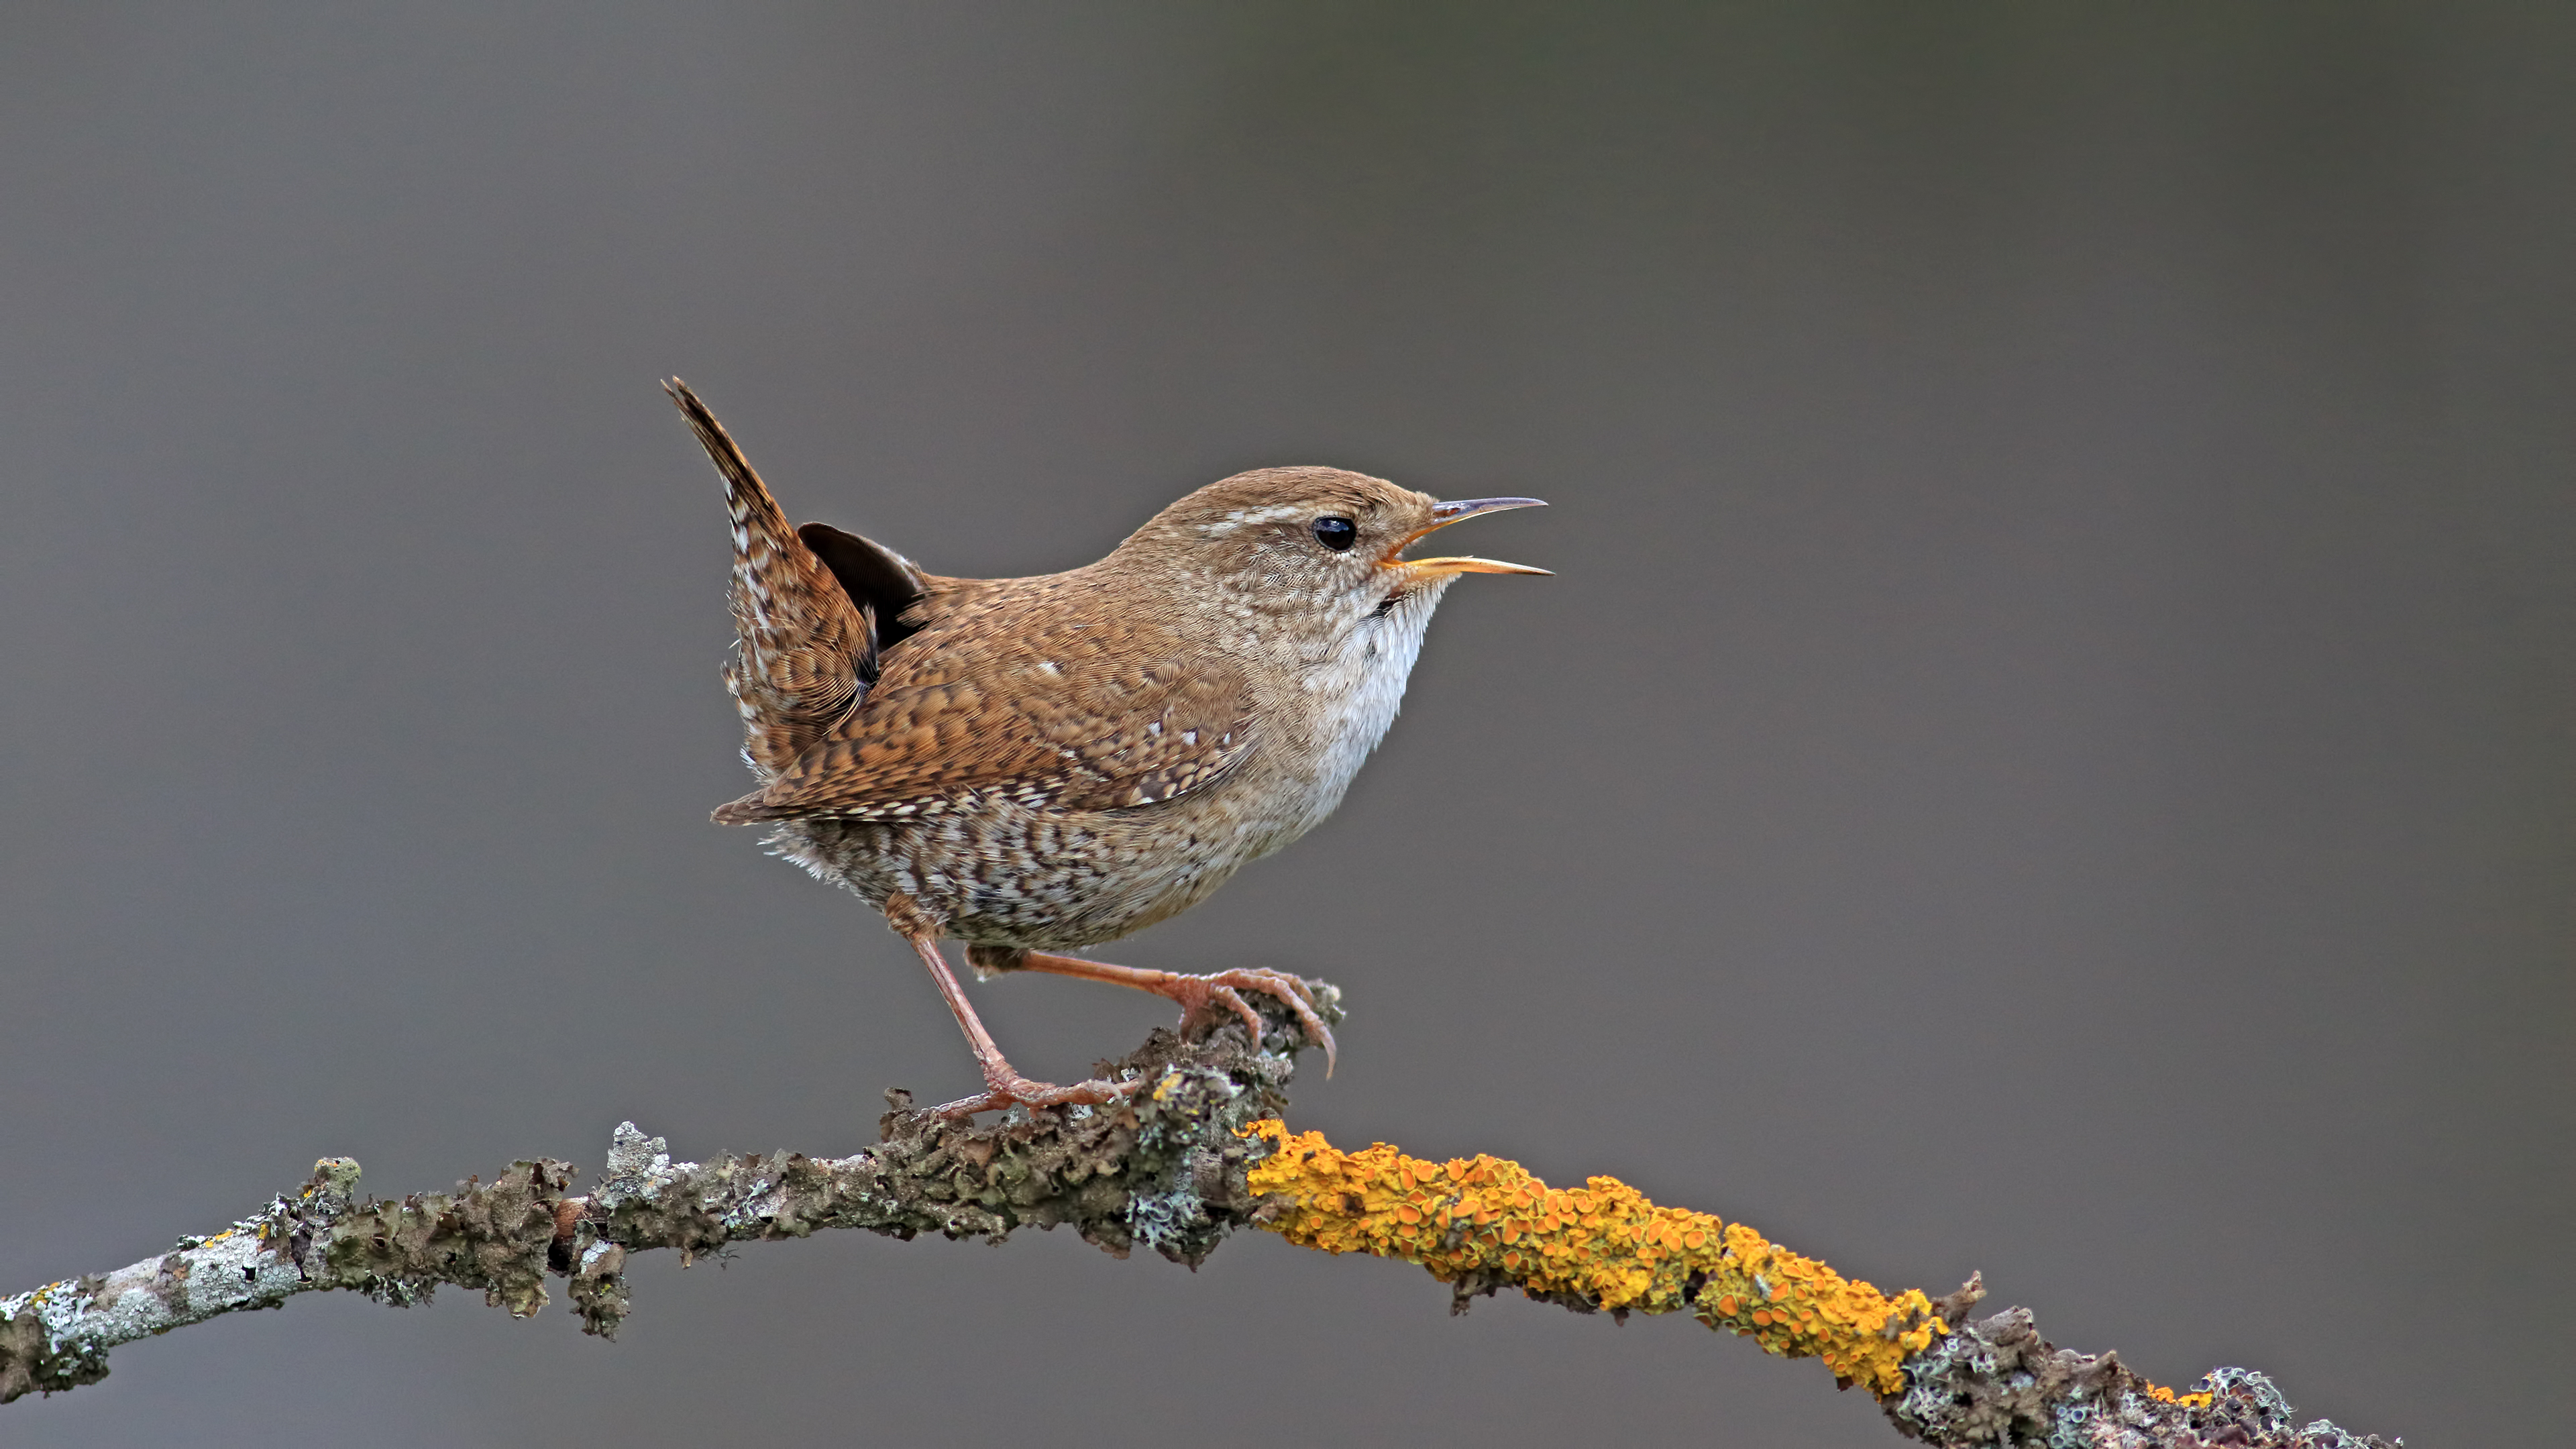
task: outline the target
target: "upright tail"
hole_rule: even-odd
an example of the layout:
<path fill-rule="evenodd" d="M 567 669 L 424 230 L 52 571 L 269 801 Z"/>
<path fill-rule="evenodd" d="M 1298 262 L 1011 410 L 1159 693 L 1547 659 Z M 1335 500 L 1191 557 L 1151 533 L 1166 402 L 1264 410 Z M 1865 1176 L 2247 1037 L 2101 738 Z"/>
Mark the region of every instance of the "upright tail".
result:
<path fill-rule="evenodd" d="M 729 596 L 738 634 L 737 656 L 725 670 L 725 682 L 744 722 L 744 759 L 766 784 L 853 707 L 876 672 L 877 622 L 869 605 L 859 602 L 787 522 L 777 503 L 726 431 L 689 387 L 675 377 L 664 387 L 692 428 L 724 481 L 735 549 Z"/>

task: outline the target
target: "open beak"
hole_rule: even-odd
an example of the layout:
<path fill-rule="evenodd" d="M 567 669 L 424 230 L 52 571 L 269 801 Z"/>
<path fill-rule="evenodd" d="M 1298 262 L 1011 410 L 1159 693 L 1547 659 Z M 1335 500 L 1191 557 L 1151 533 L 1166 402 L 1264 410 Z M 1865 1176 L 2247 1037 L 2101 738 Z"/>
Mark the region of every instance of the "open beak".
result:
<path fill-rule="evenodd" d="M 1530 566 L 1467 556 L 1405 559 L 1396 556 L 1417 540 L 1438 529 L 1479 514 L 1546 505 L 1542 499 L 1503 497 L 1439 502 L 1433 507 L 1433 523 L 1402 540 L 1386 559 L 1385 565 L 1403 570 L 1409 578 L 1420 579 L 1467 573 L 1551 575 L 1551 571 Z"/>

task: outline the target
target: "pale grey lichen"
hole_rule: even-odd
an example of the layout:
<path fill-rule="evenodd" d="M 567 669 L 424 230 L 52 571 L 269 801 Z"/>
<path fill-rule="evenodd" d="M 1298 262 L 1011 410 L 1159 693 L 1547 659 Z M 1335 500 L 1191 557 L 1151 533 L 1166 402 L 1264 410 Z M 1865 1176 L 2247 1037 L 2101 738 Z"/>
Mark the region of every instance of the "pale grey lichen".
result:
<path fill-rule="evenodd" d="M 1994 1446 L 1998 1449 L 2378 1449 L 2401 1449 L 2402 1443 L 2349 1434 L 2324 1420 L 2296 1429 L 2290 1405 L 2266 1376 L 2245 1369 L 2216 1368 L 2182 1396 L 2161 1397 L 2112 1354 L 2089 1356 L 2052 1346 L 2037 1333 L 2028 1310 L 2014 1309 L 1982 1320 L 1963 1322 L 1905 1362 L 1906 1388 L 1882 1402 L 1890 1418 L 1905 1434 L 1940 1446 Z M 1974 1288 L 1958 1309 L 1974 1301 Z"/>

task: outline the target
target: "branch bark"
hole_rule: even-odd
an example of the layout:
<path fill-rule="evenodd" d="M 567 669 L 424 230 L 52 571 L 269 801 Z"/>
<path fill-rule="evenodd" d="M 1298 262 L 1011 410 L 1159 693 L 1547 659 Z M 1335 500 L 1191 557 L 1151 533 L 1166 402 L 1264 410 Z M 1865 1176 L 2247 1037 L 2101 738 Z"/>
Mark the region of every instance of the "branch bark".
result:
<path fill-rule="evenodd" d="M 1193 1266 L 1238 1228 L 1261 1227 L 1310 1246 L 1406 1258 L 1451 1284 L 1455 1308 L 1506 1286 L 1581 1311 L 1683 1311 L 1788 1356 L 1822 1356 L 1842 1383 L 1870 1387 L 1899 1431 L 1937 1446 L 2090 1446 L 2094 1449 L 2391 1449 L 2323 1421 L 2297 1426 L 2287 1401 L 2262 1374 L 2222 1367 L 2183 1395 L 2154 1387 L 2107 1354 L 2091 1358 L 2047 1344 L 2024 1309 L 1964 1322 L 1983 1291 L 1977 1281 L 1938 1301 L 1910 1291 L 1890 1298 L 1708 1215 L 1657 1207 L 1611 1178 L 1559 1193 L 1502 1159 L 1430 1164 L 1382 1146 L 1346 1155 L 1277 1123 L 1303 1034 L 1277 1003 L 1264 1002 L 1261 1041 L 1231 1022 L 1192 1042 L 1163 1030 L 1101 1074 L 1150 1083 L 1117 1107 L 1012 1112 L 985 1126 L 936 1118 L 893 1091 L 878 1145 L 837 1160 L 784 1151 L 682 1163 L 628 1122 L 618 1126 L 597 1187 L 576 1195 L 569 1163 L 531 1158 L 449 1192 L 360 1200 L 354 1160 L 326 1157 L 307 1182 L 226 1229 L 104 1275 L 65 1280 L 0 1301 L 0 1402 L 97 1383 L 115 1346 L 229 1312 L 278 1307 L 297 1293 L 345 1288 L 400 1307 L 427 1301 L 441 1284 L 481 1291 L 489 1303 L 526 1318 L 549 1301 L 546 1278 L 560 1278 L 587 1332 L 611 1338 L 630 1308 L 624 1265 L 633 1253 L 674 1248 L 685 1260 L 740 1244 L 853 1227 L 907 1239 L 924 1232 L 999 1241 L 1021 1227 L 1066 1227 L 1120 1257 L 1139 1245 Z M 1338 992 L 1318 985 L 1327 1020 L 1339 1021 Z"/>

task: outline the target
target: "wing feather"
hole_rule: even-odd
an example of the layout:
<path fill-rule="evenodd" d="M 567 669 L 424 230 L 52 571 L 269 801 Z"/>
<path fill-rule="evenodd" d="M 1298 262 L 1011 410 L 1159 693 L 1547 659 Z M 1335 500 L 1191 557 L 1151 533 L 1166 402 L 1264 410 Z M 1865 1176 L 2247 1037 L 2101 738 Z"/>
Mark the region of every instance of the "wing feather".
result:
<path fill-rule="evenodd" d="M 1104 810 L 1148 806 L 1208 786 L 1238 765 L 1253 744 L 1251 694 L 1241 669 L 1226 659 L 1191 659 L 1165 631 L 1056 625 L 1006 640 L 982 633 L 949 644 L 933 630 L 888 655 L 888 672 L 864 701 L 764 788 L 716 811 L 724 823 L 821 817 L 894 821 L 983 808 L 1005 799 L 1038 808 Z"/>

